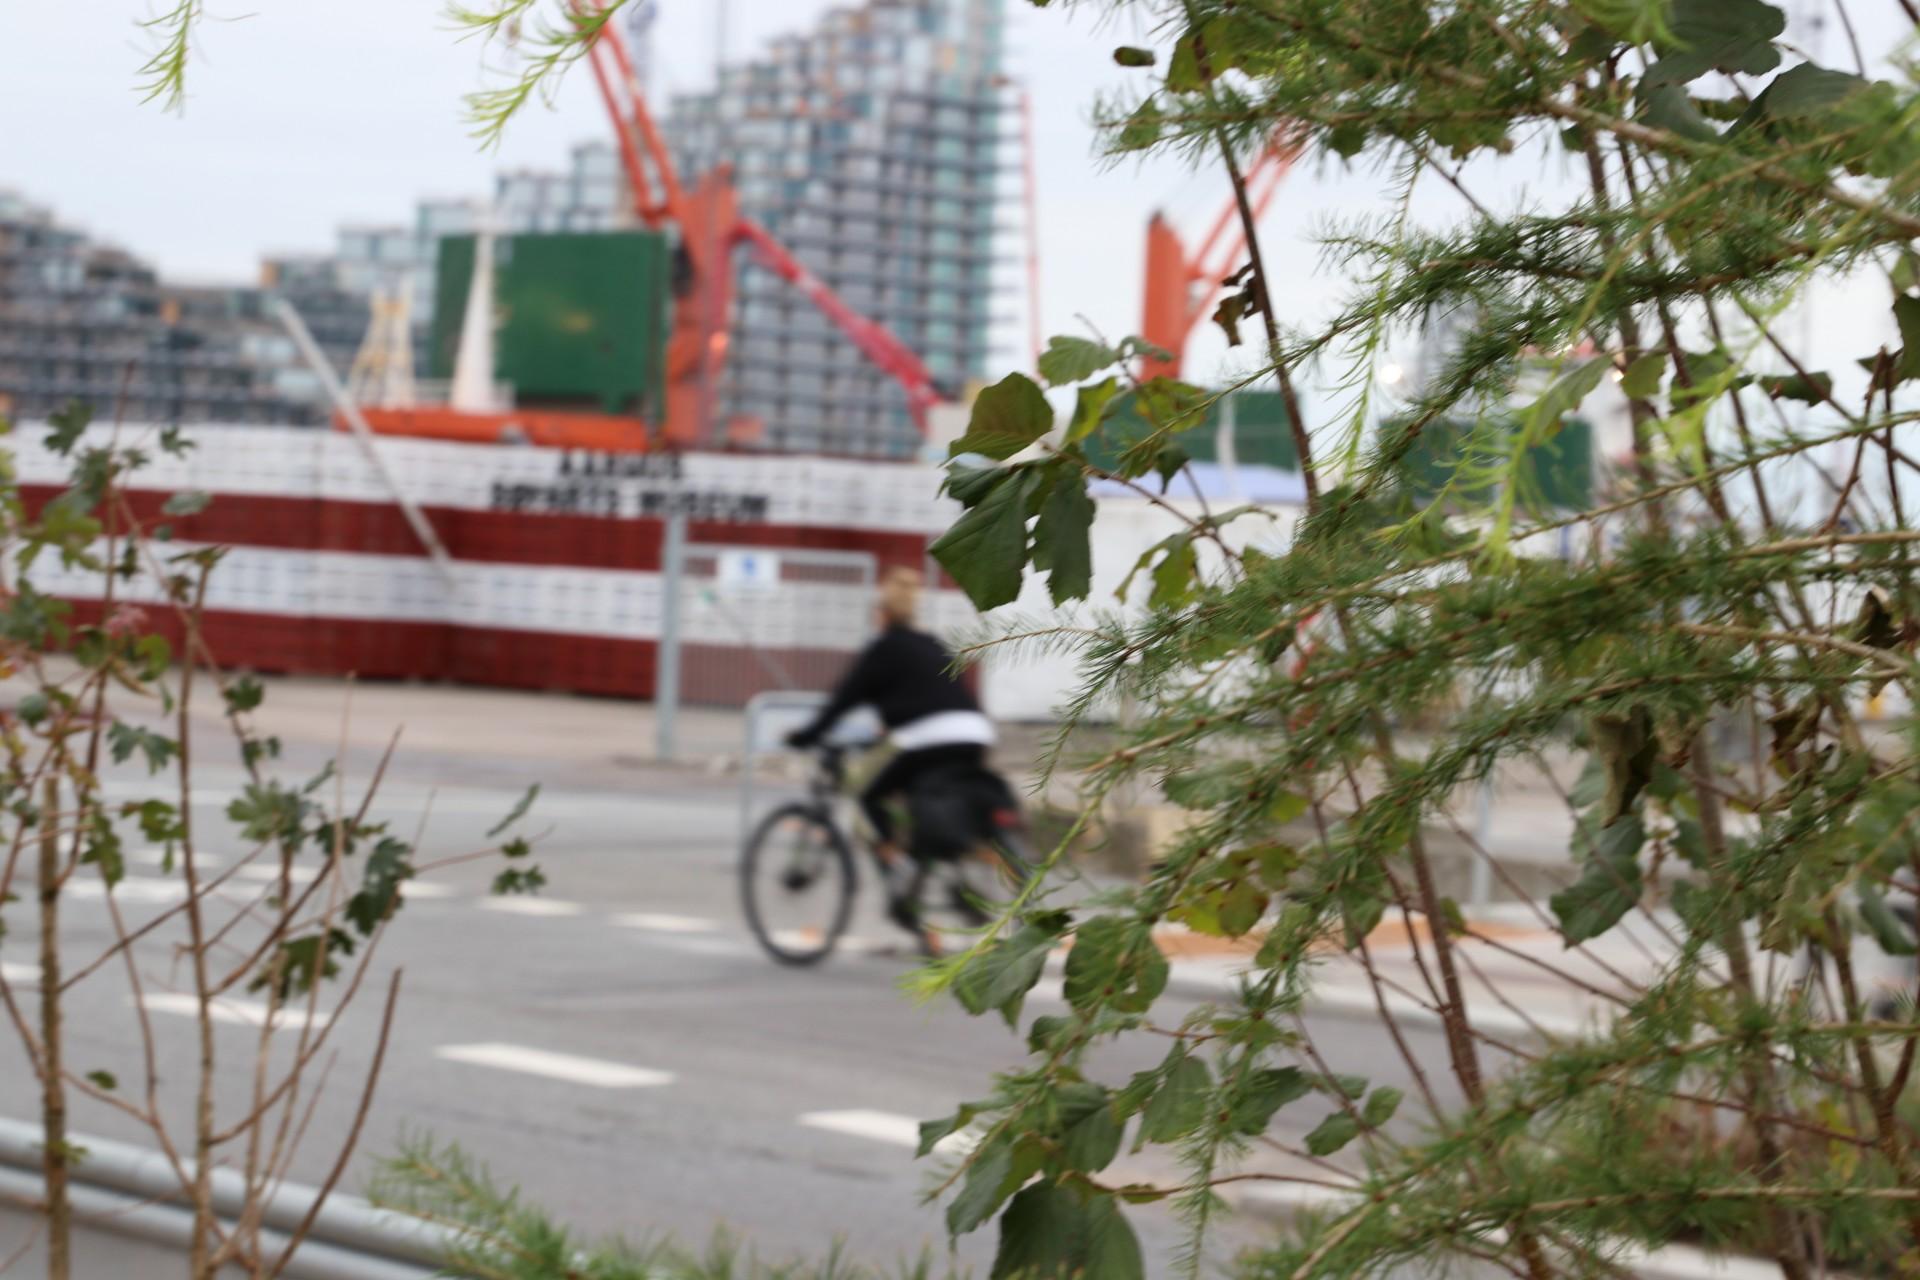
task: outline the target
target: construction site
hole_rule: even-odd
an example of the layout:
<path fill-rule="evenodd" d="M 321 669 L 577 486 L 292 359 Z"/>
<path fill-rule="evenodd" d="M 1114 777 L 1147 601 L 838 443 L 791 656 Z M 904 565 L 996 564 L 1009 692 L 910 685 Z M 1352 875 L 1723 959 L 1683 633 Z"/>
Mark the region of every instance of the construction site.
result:
<path fill-rule="evenodd" d="M 688 650 L 666 664 L 689 702 L 737 705 L 768 689 L 820 686 L 863 640 L 869 587 L 889 564 L 927 570 L 937 618 L 956 626 L 973 615 L 926 555 L 959 508 L 938 497 L 945 445 L 963 430 L 971 391 L 1001 373 L 988 346 L 994 323 L 1018 325 L 1038 349 L 1036 211 L 1028 96 L 1004 71 L 1002 0 L 871 0 L 719 67 L 712 87 L 653 108 L 622 22 L 608 23 L 586 57 L 609 132 L 573 146 L 564 169 L 502 171 L 489 198 L 421 199 L 411 225 L 342 227 L 332 252 L 270 255 L 247 287 L 173 287 L 126 249 L 95 242 L 22 194 L 0 195 L 0 411 L 28 424 L 82 402 L 102 432 L 138 424 L 217 429 L 219 445 L 144 478 L 155 504 L 179 487 L 210 493 L 208 510 L 177 522 L 176 537 L 234 548 L 208 632 L 223 661 L 290 673 L 435 679 L 656 698 L 662 645 Z M 1171 375 L 1243 248 L 1228 192 L 1192 250 L 1160 215 L 1146 228 L 1140 333 L 1170 355 L 1139 372 Z M 1221 400 L 1192 441 L 1194 501 L 1239 495 L 1285 508 L 1300 498 L 1280 396 L 1250 390 Z M 1120 490 L 1102 513 L 1103 566 L 1122 566 L 1164 534 L 1165 515 Z M 1044 671 L 987 675 L 988 701 L 1003 717 L 1044 718 L 1057 677 Z M 1277 141 L 1248 176 L 1257 211 L 1271 202 L 1297 150 Z M 21 475 L 53 496 L 61 462 L 26 436 Z"/>

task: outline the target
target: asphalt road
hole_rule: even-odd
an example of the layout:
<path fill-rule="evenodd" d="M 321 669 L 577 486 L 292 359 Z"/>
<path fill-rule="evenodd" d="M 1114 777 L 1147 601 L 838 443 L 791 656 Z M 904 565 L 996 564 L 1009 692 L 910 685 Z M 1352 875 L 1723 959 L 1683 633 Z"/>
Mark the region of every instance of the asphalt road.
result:
<path fill-rule="evenodd" d="M 767 1256 L 820 1255 L 837 1239 L 856 1257 L 878 1263 L 948 1247 L 940 1210 L 922 1199 L 938 1163 L 912 1159 L 913 1125 L 987 1093 L 993 1072 L 1020 1064 L 1024 1046 L 996 1019 L 969 1019 L 950 999 L 917 1006 L 897 986 L 913 959 L 897 950 L 867 888 L 850 949 L 815 970 L 780 969 L 757 950 L 739 918 L 733 862 L 738 813 L 732 789 L 694 773 L 654 773 L 619 788 L 569 789 L 569 778 L 550 778 L 529 822 L 550 885 L 539 899 L 493 899 L 484 894 L 496 862 L 458 863 L 436 870 L 411 891 L 361 994 L 340 1016 L 328 1042 L 329 1081 L 291 1172 L 298 1181 L 320 1181 L 349 1122 L 376 1036 L 387 975 L 401 973 L 400 1012 L 357 1155 L 341 1186 L 362 1191 L 375 1161 L 394 1152 L 403 1132 L 451 1141 L 581 1231 L 702 1242 L 723 1226 Z M 434 790 L 400 763 L 379 806 L 407 831 L 427 812 L 425 859 L 468 852 L 517 796 L 507 782 Z M 108 1070 L 136 1094 L 144 1077 L 127 978 L 111 966 L 72 990 L 69 1057 L 80 1071 Z M 168 1110 L 184 1121 L 195 1055 L 192 1020 L 169 995 L 186 990 L 162 929 L 140 955 Z M 1396 1059 L 1384 1035 L 1365 1021 L 1314 1020 L 1329 1065 L 1392 1081 Z M 261 1035 L 242 996 L 217 1034 L 225 1067 L 217 1105 L 228 1120 L 246 1105 L 250 1049 Z M 70 902 L 65 953 L 69 967 L 95 954 L 113 937 L 98 895 Z M 161 911 L 174 890 L 159 868 L 135 857 L 119 899 L 131 922 Z M 33 1117 L 32 1088 L 17 1043 L 0 1035 L 0 1115 Z M 1182 1243 L 1183 1229 L 1163 1208 L 1132 1211 L 1157 1275 Z M 1208 1252 L 1218 1261 L 1274 1232 L 1272 1221 L 1241 1213 L 1214 1230 Z M 0 956 L 17 979 L 34 956 L 32 923 L 23 903 L 9 907 Z M 99 1102 L 78 1102 L 74 1129 L 140 1141 L 139 1126 Z M 1163 1050 L 1145 1045 L 1108 1054 L 1100 1069 L 1116 1082 Z M 205 776 L 203 829 L 238 781 L 230 770 Z M 958 1244 L 957 1261 L 983 1274 L 993 1241 L 988 1229 Z M 1163 1176 L 1171 1170 L 1144 1157 L 1122 1175 Z M 1437 1037 L 1412 1031 L 1430 1062 L 1444 1061 Z M 300 1034 L 290 1025 L 271 1035 L 280 1053 Z M 231 837 L 210 847 L 229 860 L 241 850 Z M 1046 1010 L 1046 983 L 1029 1008 Z"/>

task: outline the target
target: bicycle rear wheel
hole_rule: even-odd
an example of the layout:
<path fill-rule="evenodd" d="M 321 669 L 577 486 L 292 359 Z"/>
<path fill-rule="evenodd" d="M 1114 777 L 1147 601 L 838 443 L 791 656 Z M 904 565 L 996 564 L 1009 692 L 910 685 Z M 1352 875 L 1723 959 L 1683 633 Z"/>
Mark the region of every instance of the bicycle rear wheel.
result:
<path fill-rule="evenodd" d="M 1021 833 L 1007 830 L 962 858 L 936 863 L 926 868 L 919 895 L 921 919 L 924 929 L 930 932 L 929 949 L 939 950 L 939 935 L 976 931 L 999 917 L 1035 873 L 1035 865 Z"/>
<path fill-rule="evenodd" d="M 828 956 L 848 925 L 856 886 L 853 859 L 842 834 L 818 809 L 797 802 L 773 811 L 755 830 L 743 850 L 741 868 L 742 907 L 751 931 L 773 959 L 794 966 L 814 964 Z"/>

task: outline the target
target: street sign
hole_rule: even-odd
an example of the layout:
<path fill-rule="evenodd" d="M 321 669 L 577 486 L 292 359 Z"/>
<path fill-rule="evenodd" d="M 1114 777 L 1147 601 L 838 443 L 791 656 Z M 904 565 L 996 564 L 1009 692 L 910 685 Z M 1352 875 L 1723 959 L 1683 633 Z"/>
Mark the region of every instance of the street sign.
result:
<path fill-rule="evenodd" d="M 715 578 L 721 587 L 733 591 L 749 591 L 772 589 L 780 584 L 780 559 L 777 554 L 763 550 L 748 550 L 722 550 L 717 557 Z"/>

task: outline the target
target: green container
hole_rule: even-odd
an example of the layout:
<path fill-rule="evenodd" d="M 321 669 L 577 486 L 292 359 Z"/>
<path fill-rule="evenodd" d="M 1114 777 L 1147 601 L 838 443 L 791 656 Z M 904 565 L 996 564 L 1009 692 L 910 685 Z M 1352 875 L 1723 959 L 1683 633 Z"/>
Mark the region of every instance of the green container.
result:
<path fill-rule="evenodd" d="M 495 238 L 495 377 L 513 386 L 518 404 L 530 407 L 578 408 L 653 418 L 659 416 L 669 312 L 670 251 L 665 237 L 656 232 L 523 234 Z M 475 238 L 469 235 L 443 237 L 439 246 L 430 363 L 433 377 L 451 378 L 473 273 Z"/>
<path fill-rule="evenodd" d="M 1580 510 L 1591 505 L 1593 482 L 1593 430 L 1584 419 L 1568 418 L 1551 439 L 1534 446 L 1522 460 L 1517 504 L 1523 509 L 1539 511 Z M 1509 423 L 1473 424 L 1441 420 L 1427 424 L 1401 464 L 1410 489 L 1417 500 L 1428 501 L 1439 495 L 1465 462 L 1478 469 L 1496 459 L 1495 450 L 1506 448 L 1514 427 Z M 1464 480 L 1457 490 L 1474 499 L 1487 499 L 1486 486 Z M 1384 424 L 1383 433 L 1404 428 L 1404 421 Z"/>
<path fill-rule="evenodd" d="M 1279 392 L 1240 391 L 1210 403 L 1196 426 L 1179 432 L 1171 440 L 1195 462 L 1218 462 L 1218 438 L 1222 415 L 1232 411 L 1235 462 L 1242 465 L 1265 465 L 1296 472 L 1299 468 L 1283 399 Z M 1117 403 L 1116 410 L 1098 436 L 1088 441 L 1088 456 L 1097 465 L 1110 470 L 1128 444 L 1150 434 L 1151 427 L 1135 407 L 1136 396 L 1129 394 Z"/>

